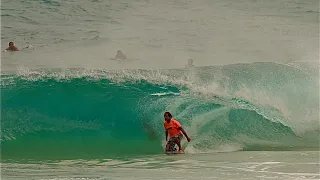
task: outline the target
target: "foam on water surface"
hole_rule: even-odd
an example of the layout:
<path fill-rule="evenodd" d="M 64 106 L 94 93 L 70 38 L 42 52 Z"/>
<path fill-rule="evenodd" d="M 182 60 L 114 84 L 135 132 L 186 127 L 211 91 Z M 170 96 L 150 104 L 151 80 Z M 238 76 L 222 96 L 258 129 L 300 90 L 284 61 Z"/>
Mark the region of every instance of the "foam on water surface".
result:
<path fill-rule="evenodd" d="M 274 180 L 279 179 L 292 180 L 303 179 L 319 179 L 319 163 L 317 159 L 319 158 L 319 152 L 273 152 L 270 151 L 266 152 L 251 152 L 215 153 L 195 155 L 171 156 L 161 155 L 141 157 L 134 159 L 122 159 L 118 160 L 106 159 L 94 160 L 90 161 L 86 160 L 64 161 L 42 162 L 35 162 L 24 164 L 6 162 L 2 164 L 2 177 L 6 179 L 17 179 L 21 178 L 26 179 L 48 180 L 61 179 L 71 180 L 82 179 L 92 179 L 101 180 L 114 179 L 118 180 L 141 179 L 199 179 L 203 180 L 208 179 L 270 179 Z"/>

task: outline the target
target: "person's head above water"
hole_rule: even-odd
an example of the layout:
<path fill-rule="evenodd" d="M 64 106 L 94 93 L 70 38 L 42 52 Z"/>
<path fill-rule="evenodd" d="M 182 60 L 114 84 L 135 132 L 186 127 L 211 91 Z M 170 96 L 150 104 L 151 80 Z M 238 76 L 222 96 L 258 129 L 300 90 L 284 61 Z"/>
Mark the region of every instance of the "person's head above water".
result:
<path fill-rule="evenodd" d="M 165 111 L 164 116 L 165 121 L 169 122 L 172 118 L 172 114 L 170 112 L 166 112 Z"/>
<path fill-rule="evenodd" d="M 115 57 L 117 59 L 126 59 L 126 57 L 121 50 L 117 50 L 117 53 Z"/>
<path fill-rule="evenodd" d="M 123 55 L 123 52 L 121 50 L 117 50 L 117 55 Z"/>
<path fill-rule="evenodd" d="M 9 47 L 5 50 L 14 51 L 19 51 L 19 49 L 18 48 L 14 46 L 14 42 L 10 41 L 12 42 L 9 42 Z"/>

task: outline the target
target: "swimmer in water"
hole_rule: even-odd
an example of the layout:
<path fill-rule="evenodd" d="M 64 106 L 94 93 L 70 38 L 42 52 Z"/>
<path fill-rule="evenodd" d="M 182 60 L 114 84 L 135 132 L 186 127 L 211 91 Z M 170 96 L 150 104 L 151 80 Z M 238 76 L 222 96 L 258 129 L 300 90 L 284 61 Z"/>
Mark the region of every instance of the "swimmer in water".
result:
<path fill-rule="evenodd" d="M 192 59 L 188 59 L 188 65 L 187 63 L 186 68 L 191 67 L 195 67 L 193 63 L 193 60 Z"/>
<path fill-rule="evenodd" d="M 14 47 L 14 42 L 9 42 L 9 47 L 5 50 L 10 51 L 19 51 L 19 50 L 15 45 Z"/>
<path fill-rule="evenodd" d="M 126 57 L 121 50 L 117 50 L 117 53 L 115 57 L 110 59 L 114 60 L 123 60 L 128 59 Z"/>

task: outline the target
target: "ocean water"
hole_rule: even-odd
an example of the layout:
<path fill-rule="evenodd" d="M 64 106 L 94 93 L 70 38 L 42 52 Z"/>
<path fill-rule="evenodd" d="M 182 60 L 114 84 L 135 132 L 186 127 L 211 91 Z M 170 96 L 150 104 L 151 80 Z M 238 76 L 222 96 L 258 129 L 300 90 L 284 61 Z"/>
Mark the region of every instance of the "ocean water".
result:
<path fill-rule="evenodd" d="M 215 1 L 103 1 L 99 0 L 85 1 L 56 1 L 52 0 L 34 1 L 11 1 L 3 0 L 1 6 L 1 179 L 216 179 L 319 179 L 319 150 L 320 146 L 319 103 L 319 2 L 314 0 L 306 1 Z M 179 120 L 192 140 L 182 142 L 186 154 L 170 156 L 164 154 L 164 142 L 163 115 L 164 111 L 170 111 L 175 119 Z M 110 60 L 115 54 L 120 48 L 129 59 L 122 61 Z M 9 41 L 14 41 L 20 52 L 3 52 Z M 195 68 L 184 68 L 188 58 L 194 59 Z"/>

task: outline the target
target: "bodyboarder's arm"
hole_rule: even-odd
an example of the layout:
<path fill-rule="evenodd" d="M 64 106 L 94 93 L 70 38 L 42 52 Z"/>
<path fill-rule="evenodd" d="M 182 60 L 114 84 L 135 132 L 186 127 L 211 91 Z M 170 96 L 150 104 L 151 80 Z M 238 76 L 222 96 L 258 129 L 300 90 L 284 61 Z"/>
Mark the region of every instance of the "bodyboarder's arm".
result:
<path fill-rule="evenodd" d="M 187 139 L 188 143 L 189 142 L 192 140 L 190 138 L 182 127 L 179 127 L 179 129 L 184 135 Z"/>

